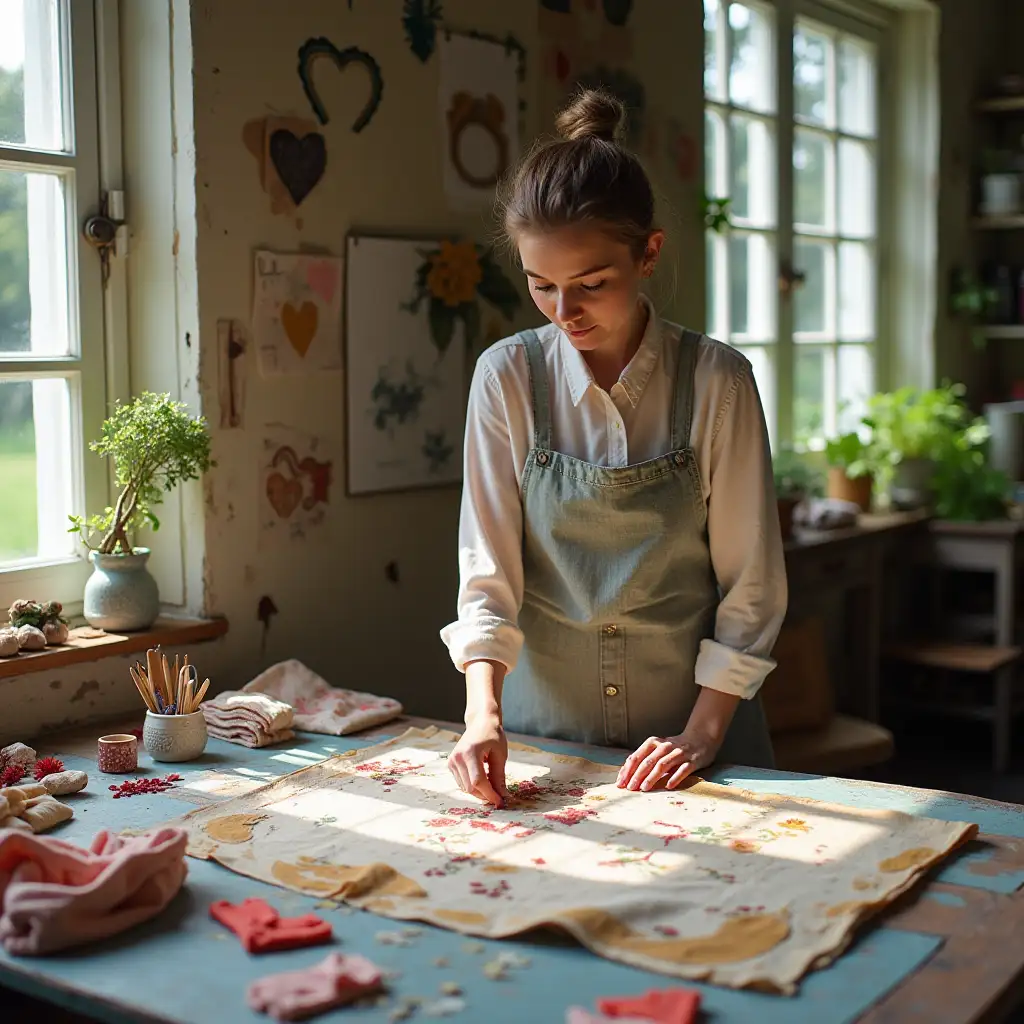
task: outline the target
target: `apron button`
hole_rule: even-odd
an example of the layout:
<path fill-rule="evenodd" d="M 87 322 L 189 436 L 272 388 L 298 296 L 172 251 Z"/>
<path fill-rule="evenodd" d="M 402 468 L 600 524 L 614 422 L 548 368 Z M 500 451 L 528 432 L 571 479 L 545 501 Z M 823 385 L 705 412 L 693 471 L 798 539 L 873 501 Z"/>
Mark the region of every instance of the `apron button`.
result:
<path fill-rule="evenodd" d="M 677 452 L 674 456 L 674 460 L 677 465 L 682 465 L 685 460 L 683 454 Z"/>
<path fill-rule="evenodd" d="M 618 694 L 618 687 L 610 685 L 605 687 L 605 691 L 606 696 L 613 697 Z"/>
<path fill-rule="evenodd" d="M 543 466 L 547 464 L 549 460 L 549 455 L 545 452 L 539 452 L 536 457 L 537 463 Z"/>
<path fill-rule="evenodd" d="M 604 627 L 604 631 L 606 635 L 611 636 L 615 635 L 617 631 L 617 627 L 613 624 L 610 624 Z"/>

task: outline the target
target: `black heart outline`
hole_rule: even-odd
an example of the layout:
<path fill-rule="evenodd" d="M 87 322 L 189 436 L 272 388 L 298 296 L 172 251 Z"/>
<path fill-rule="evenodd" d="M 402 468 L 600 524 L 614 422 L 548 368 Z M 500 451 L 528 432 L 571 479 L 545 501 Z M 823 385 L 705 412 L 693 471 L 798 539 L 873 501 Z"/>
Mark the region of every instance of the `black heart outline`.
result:
<path fill-rule="evenodd" d="M 329 117 L 312 81 L 311 66 L 317 56 L 329 56 L 341 72 L 351 63 L 360 63 L 366 68 L 370 78 L 371 92 L 368 102 L 352 126 L 352 131 L 358 133 L 370 122 L 380 104 L 383 88 L 383 81 L 380 66 L 370 54 L 354 46 L 340 50 L 325 37 L 315 37 L 307 40 L 300 48 L 298 54 L 298 71 L 305 92 L 320 123 L 326 125 Z"/>
<path fill-rule="evenodd" d="M 271 160 L 278 175 L 297 208 L 320 181 L 326 169 L 327 156 L 324 137 L 319 132 L 310 132 L 300 137 L 286 129 L 277 129 L 271 133 L 269 144 Z"/>

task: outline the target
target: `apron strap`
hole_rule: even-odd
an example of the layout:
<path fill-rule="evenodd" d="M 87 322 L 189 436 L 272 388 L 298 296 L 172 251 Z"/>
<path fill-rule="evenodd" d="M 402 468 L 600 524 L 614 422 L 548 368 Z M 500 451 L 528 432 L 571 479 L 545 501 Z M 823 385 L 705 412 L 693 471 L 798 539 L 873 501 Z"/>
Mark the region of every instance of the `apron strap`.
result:
<path fill-rule="evenodd" d="M 548 375 L 542 345 L 535 331 L 531 329 L 519 333 L 518 337 L 523 340 L 528 362 L 534 424 L 534 433 L 533 448 L 540 450 L 551 450 L 552 429 L 550 399 Z"/>
<path fill-rule="evenodd" d="M 671 450 L 676 451 L 688 448 L 690 444 L 690 439 L 693 405 L 695 368 L 701 335 L 693 331 L 684 328 L 680 340 L 677 369 L 676 388 L 673 406 L 671 432 Z"/>

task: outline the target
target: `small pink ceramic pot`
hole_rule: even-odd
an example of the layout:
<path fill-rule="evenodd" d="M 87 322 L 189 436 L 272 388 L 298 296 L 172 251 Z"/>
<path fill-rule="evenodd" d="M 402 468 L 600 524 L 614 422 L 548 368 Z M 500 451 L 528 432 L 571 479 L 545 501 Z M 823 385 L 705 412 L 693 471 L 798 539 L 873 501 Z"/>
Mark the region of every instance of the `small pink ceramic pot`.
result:
<path fill-rule="evenodd" d="M 138 764 L 138 742 L 136 736 L 132 734 L 111 734 L 99 738 L 97 763 L 100 771 L 106 773 L 127 773 L 137 770 Z"/>

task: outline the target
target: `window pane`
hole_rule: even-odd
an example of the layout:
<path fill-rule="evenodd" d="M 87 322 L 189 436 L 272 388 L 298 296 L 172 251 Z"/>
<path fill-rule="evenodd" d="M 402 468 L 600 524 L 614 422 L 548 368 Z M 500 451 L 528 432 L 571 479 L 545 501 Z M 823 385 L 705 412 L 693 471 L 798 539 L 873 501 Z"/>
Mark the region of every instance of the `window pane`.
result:
<path fill-rule="evenodd" d="M 0 170 L 0 354 L 29 353 L 42 356 L 65 355 L 70 352 L 68 316 L 68 267 L 65 206 L 63 180 L 55 174 Z"/>
<path fill-rule="evenodd" d="M 797 117 L 808 122 L 831 127 L 833 123 L 829 93 L 829 77 L 828 70 L 831 57 L 832 42 L 827 36 L 803 24 L 795 29 L 793 45 L 794 69 L 794 109 Z"/>
<path fill-rule="evenodd" d="M 774 437 L 775 413 L 775 385 L 774 346 L 745 346 L 741 350 L 751 363 L 756 385 L 759 393 L 770 437 Z"/>
<path fill-rule="evenodd" d="M 756 227 L 772 227 L 775 222 L 775 175 L 771 172 L 774 165 L 774 145 L 770 128 L 766 122 L 743 115 L 733 115 L 730 119 L 730 162 L 731 180 L 728 194 L 732 200 L 730 211 L 733 218 L 743 220 Z"/>
<path fill-rule="evenodd" d="M 706 319 L 705 332 L 714 338 L 727 338 L 728 328 L 725 319 L 727 253 L 725 237 L 709 230 L 706 234 Z"/>
<path fill-rule="evenodd" d="M 865 413 L 867 398 L 873 393 L 874 383 L 873 351 L 870 346 L 854 345 L 844 345 L 839 347 L 837 374 L 838 408 L 838 429 L 842 434 L 857 430 L 861 416 Z"/>
<path fill-rule="evenodd" d="M 722 98 L 718 61 L 719 37 L 719 21 L 718 0 L 704 0 L 704 87 L 705 95 L 717 99 Z"/>
<path fill-rule="evenodd" d="M 794 442 L 802 445 L 826 436 L 826 393 L 829 350 L 819 348 L 799 347 L 795 353 L 795 376 L 793 422 Z"/>
<path fill-rule="evenodd" d="M 803 284 L 795 290 L 794 313 L 794 329 L 798 334 L 831 335 L 830 323 L 834 322 L 830 308 L 830 297 L 834 295 L 833 278 L 833 246 L 829 243 L 822 243 L 806 240 L 797 240 L 794 244 L 794 260 L 796 268 L 806 276 Z"/>
<path fill-rule="evenodd" d="M 67 533 L 67 514 L 72 511 L 71 406 L 67 381 L 59 378 L 31 381 L 0 381 L 0 506 L 0 564 L 28 558 L 59 557 L 73 552 L 72 536 Z"/>
<path fill-rule="evenodd" d="M 60 6 L 56 0 L 0 0 L 0 143 L 25 145 L 34 149 L 61 150 L 66 148 L 61 78 L 61 47 Z"/>
<path fill-rule="evenodd" d="M 767 14 L 759 9 L 734 3 L 729 6 L 729 22 L 731 49 L 731 61 L 729 81 L 729 98 L 734 104 L 765 113 L 775 111 L 774 51 L 774 35 L 772 23 Z"/>
<path fill-rule="evenodd" d="M 773 247 L 766 235 L 745 235 L 733 233 L 729 239 L 730 337 L 744 336 L 744 340 L 770 341 L 775 338 L 775 292 L 776 272 Z"/>
<path fill-rule="evenodd" d="M 796 224 L 831 231 L 832 196 L 833 192 L 832 143 L 830 137 L 811 131 L 797 128 L 795 134 L 793 155 L 794 173 L 794 215 Z"/>
<path fill-rule="evenodd" d="M 876 132 L 876 70 L 875 49 L 871 44 L 852 37 L 844 37 L 839 43 L 838 71 L 839 107 L 839 127 L 843 131 L 864 136 L 874 136 Z"/>
<path fill-rule="evenodd" d="M 711 111 L 705 111 L 705 189 L 710 197 L 724 197 L 728 191 L 728 186 L 725 180 L 725 169 L 723 165 L 725 125 L 721 116 Z"/>
<path fill-rule="evenodd" d="M 875 231 L 875 171 L 873 151 L 865 144 L 842 138 L 838 143 L 839 161 L 839 234 L 860 238 L 872 237 Z"/>
<path fill-rule="evenodd" d="M 875 335 L 874 284 L 874 263 L 872 251 L 866 244 L 851 242 L 842 242 L 839 247 L 839 337 L 844 340 L 867 340 Z"/>

